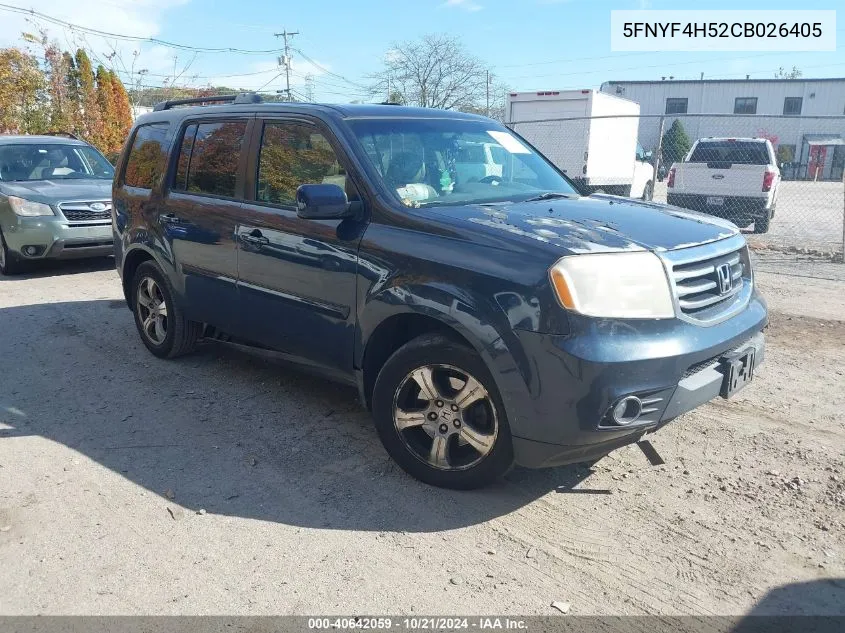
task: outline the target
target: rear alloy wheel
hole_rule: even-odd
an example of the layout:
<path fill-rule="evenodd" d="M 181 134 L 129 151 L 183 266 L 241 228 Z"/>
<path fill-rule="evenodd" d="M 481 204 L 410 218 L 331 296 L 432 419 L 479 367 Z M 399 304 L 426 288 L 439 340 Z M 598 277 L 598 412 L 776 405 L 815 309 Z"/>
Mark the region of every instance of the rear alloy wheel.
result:
<path fill-rule="evenodd" d="M 373 410 L 380 437 L 388 451 L 401 467 L 413 476 L 427 483 L 443 487 L 463 489 L 476 488 L 490 483 L 509 469 L 513 462 L 511 439 L 503 408 L 482 361 L 473 351 L 441 335 L 425 335 L 403 346 L 387 362 L 378 377 L 373 396 Z"/>
<path fill-rule="evenodd" d="M 187 319 L 174 301 L 172 289 L 166 277 L 157 264 L 149 260 L 139 266 L 134 276 L 132 290 L 132 305 L 137 327 L 143 343 L 154 355 L 164 358 L 172 358 L 191 352 L 196 347 L 203 325 Z"/>

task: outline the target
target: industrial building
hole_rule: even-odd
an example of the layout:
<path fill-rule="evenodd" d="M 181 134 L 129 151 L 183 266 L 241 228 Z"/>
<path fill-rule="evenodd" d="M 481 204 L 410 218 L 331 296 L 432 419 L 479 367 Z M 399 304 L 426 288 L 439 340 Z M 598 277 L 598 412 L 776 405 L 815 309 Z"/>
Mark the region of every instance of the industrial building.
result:
<path fill-rule="evenodd" d="M 680 119 L 691 140 L 711 136 L 753 136 L 769 138 L 776 148 L 784 177 L 797 179 L 842 180 L 845 163 L 845 78 L 792 79 L 609 81 L 602 84 L 601 91 L 635 101 L 640 104 L 642 118 L 640 124 L 640 143 L 647 148 L 657 148 L 662 115 L 667 129 L 676 118 Z"/>

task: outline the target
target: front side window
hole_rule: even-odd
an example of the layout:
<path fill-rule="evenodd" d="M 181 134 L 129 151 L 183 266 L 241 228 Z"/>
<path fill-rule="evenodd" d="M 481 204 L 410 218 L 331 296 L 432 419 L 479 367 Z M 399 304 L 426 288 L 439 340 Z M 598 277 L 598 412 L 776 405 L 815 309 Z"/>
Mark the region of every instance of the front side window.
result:
<path fill-rule="evenodd" d="M 542 156 L 525 144 L 507 129 L 492 122 L 443 118 L 429 119 L 384 118 L 351 120 L 349 124 L 373 167 L 386 186 L 407 206 L 453 206 L 476 203 L 525 200 L 547 193 L 576 194 L 575 188 Z"/>
<path fill-rule="evenodd" d="M 189 125 L 182 138 L 173 189 L 191 193 L 227 197 L 235 197 L 237 176 L 242 146 L 246 131 L 246 121 L 214 121 Z"/>
<path fill-rule="evenodd" d="M 110 163 L 94 148 L 86 145 L 47 143 L 18 144 L 0 145 L 0 181 L 72 180 L 85 179 L 112 179 L 114 171 Z"/>
<path fill-rule="evenodd" d="M 665 114 L 686 114 L 688 111 L 688 98 L 666 98 L 666 107 Z"/>
<path fill-rule="evenodd" d="M 783 115 L 800 115 L 802 110 L 802 105 L 803 99 L 800 97 L 786 97 L 784 100 Z"/>
<path fill-rule="evenodd" d="M 295 205 L 297 188 L 304 184 L 334 184 L 345 190 L 350 198 L 354 198 L 351 184 L 347 185 L 347 176 L 328 140 L 314 127 L 307 124 L 290 122 L 286 123 L 268 123 L 264 126 L 259 161 L 256 197 L 259 201 L 286 206 Z"/>
<path fill-rule="evenodd" d="M 757 110 L 757 98 L 751 97 L 741 97 L 735 99 L 735 103 L 734 114 L 756 114 Z"/>
<path fill-rule="evenodd" d="M 163 122 L 139 126 L 136 131 L 125 169 L 124 181 L 127 186 L 149 189 L 153 188 L 164 171 L 166 162 L 164 141 L 169 128 L 169 123 Z"/>

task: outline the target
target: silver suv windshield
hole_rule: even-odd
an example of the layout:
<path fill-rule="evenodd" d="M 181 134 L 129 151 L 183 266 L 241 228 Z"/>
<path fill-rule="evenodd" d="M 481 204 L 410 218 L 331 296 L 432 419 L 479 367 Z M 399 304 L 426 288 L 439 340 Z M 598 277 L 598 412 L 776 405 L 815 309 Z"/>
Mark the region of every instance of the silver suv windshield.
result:
<path fill-rule="evenodd" d="M 19 144 L 0 144 L 0 181 L 23 181 L 85 179 L 102 179 L 111 180 L 114 174 L 113 166 L 94 148 L 86 145 L 47 143 L 23 143 Z"/>
<path fill-rule="evenodd" d="M 373 166 L 385 184 L 408 207 L 443 206 L 525 200 L 554 195 L 577 195 L 575 187 L 545 159 L 505 128 L 493 122 L 440 118 L 422 119 L 383 118 L 351 120 L 349 124 Z"/>

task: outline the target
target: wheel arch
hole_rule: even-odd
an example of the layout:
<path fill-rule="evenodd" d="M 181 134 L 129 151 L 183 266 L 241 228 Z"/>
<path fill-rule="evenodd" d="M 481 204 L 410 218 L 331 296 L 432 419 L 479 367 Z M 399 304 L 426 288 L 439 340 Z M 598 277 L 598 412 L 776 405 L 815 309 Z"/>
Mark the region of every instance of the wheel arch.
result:
<path fill-rule="evenodd" d="M 359 376 L 359 387 L 363 403 L 370 409 L 374 384 L 379 372 L 389 357 L 404 344 L 420 335 L 432 332 L 441 332 L 475 351 L 486 365 L 507 409 L 512 395 L 529 395 L 524 373 L 527 367 L 519 342 L 502 311 L 468 294 L 462 289 L 443 284 L 432 284 L 425 286 L 405 287 L 400 290 L 404 298 L 400 304 L 396 300 L 396 287 L 389 289 L 370 299 L 359 315 L 358 336 L 355 353 L 355 366 Z"/>

